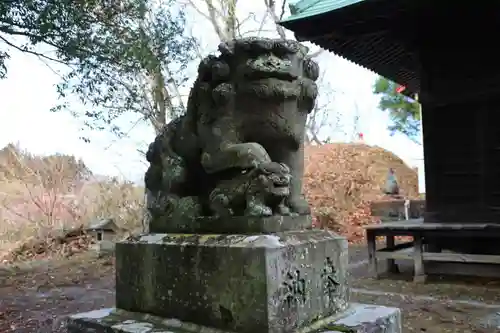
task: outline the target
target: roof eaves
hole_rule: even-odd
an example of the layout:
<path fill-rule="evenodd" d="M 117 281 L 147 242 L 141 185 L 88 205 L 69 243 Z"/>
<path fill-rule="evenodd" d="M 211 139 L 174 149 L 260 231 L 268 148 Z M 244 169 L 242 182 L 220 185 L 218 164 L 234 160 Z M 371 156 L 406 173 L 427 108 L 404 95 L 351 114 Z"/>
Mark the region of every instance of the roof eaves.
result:
<path fill-rule="evenodd" d="M 294 21 L 301 19 L 306 19 L 315 16 L 319 15 L 339 9 L 361 2 L 366 0 L 301 0 L 294 4 L 289 4 L 290 10 L 292 15 L 285 19 L 280 22 L 281 23 L 289 22 Z"/>
<path fill-rule="evenodd" d="M 301 0 L 294 3 L 290 3 L 289 5 L 290 9 L 292 15 L 295 15 L 301 13 L 315 5 L 324 0 Z"/>

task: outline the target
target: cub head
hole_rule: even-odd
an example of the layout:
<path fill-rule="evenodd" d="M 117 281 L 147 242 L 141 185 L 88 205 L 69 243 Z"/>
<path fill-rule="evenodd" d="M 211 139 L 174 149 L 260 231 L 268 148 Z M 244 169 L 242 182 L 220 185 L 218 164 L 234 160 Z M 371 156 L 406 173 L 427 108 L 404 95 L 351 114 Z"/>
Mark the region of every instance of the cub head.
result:
<path fill-rule="evenodd" d="M 290 169 L 286 164 L 282 163 L 271 162 L 261 164 L 257 169 L 258 174 L 259 174 L 258 178 L 259 184 L 263 189 L 266 192 L 275 196 L 282 197 L 287 197 L 290 193 L 290 189 L 289 187 L 291 178 Z"/>

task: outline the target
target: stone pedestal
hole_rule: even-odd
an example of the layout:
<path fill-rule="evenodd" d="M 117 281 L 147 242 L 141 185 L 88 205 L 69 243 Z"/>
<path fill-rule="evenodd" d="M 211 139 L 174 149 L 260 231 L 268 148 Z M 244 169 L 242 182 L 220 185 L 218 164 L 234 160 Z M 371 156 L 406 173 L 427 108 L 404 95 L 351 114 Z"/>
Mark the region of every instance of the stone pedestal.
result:
<path fill-rule="evenodd" d="M 272 233 L 289 231 L 306 229 L 310 227 L 312 223 L 312 217 L 307 215 L 305 216 L 281 216 L 259 217 L 240 216 L 219 218 L 217 217 L 201 217 L 192 219 L 186 218 L 179 219 L 168 223 L 160 219 L 152 220 L 149 226 L 149 233 L 187 233 L 210 234 L 236 234 L 244 232 L 245 234 L 258 233 Z"/>
<path fill-rule="evenodd" d="M 288 332 L 347 309 L 349 294 L 347 280 L 347 240 L 331 232 L 320 230 L 306 230 L 263 235 L 196 235 L 174 234 L 150 234 L 118 244 L 116 256 L 117 273 L 116 288 L 116 306 L 121 309 L 136 312 L 147 313 L 167 318 L 172 318 L 229 331 L 242 332 Z"/>
<path fill-rule="evenodd" d="M 63 323 L 69 333 L 82 333 L 86 332 L 99 333 L 140 333 L 229 333 L 229 332 L 180 321 L 176 319 L 170 319 L 113 308 L 109 308 L 73 315 L 66 318 Z M 390 307 L 361 304 L 352 304 L 346 311 L 319 321 L 309 327 L 293 332 L 306 333 L 346 333 L 402 333 L 401 314 L 399 309 Z"/>
<path fill-rule="evenodd" d="M 398 309 L 349 304 L 347 240 L 327 230 L 293 230 L 269 233 L 237 234 L 229 233 L 203 234 L 194 229 L 192 233 L 153 233 L 131 238 L 116 245 L 116 309 L 107 309 L 68 317 L 66 323 L 69 332 L 194 332 L 281 333 L 321 331 L 362 332 L 400 332 L 400 314 Z M 253 228 L 280 229 L 280 225 L 289 225 L 284 217 L 252 222 Z M 292 221 L 300 225 L 301 221 L 296 219 Z M 377 330 L 380 325 L 385 330 Z"/>

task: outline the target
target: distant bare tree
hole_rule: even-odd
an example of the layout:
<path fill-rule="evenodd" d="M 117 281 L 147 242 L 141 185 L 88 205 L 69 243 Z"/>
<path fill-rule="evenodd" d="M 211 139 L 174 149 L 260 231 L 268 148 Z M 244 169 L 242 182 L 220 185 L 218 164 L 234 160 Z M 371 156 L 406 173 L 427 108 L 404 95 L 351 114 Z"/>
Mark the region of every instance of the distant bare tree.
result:
<path fill-rule="evenodd" d="M 359 106 L 357 102 L 354 102 L 354 111 L 353 122 L 352 131 L 350 135 L 350 142 L 354 142 L 360 139 L 359 125 L 360 115 L 359 110 Z"/>
<path fill-rule="evenodd" d="M 320 130 L 325 127 L 327 123 L 327 119 L 326 114 L 321 107 L 316 104 L 311 113 L 308 117 L 306 125 L 306 133 L 305 140 L 307 144 L 314 144 L 321 145 L 325 143 L 328 139 L 326 141 L 319 138 L 320 134 Z"/>
<path fill-rule="evenodd" d="M 317 82 L 319 87 L 321 87 L 322 92 L 316 101 L 315 105 L 311 113 L 309 114 L 306 125 L 306 143 L 311 144 L 320 145 L 332 142 L 334 134 L 343 131 L 342 127 L 341 114 L 334 109 L 334 96 L 337 93 L 325 79 L 325 72 L 322 72 Z"/>
<path fill-rule="evenodd" d="M 228 41 L 242 36 L 241 29 L 242 25 L 248 20 L 254 17 L 254 13 L 250 13 L 242 20 L 239 19 L 236 12 L 238 0 L 186 0 L 187 3 L 200 15 L 209 21 L 218 37 L 222 41 Z"/>

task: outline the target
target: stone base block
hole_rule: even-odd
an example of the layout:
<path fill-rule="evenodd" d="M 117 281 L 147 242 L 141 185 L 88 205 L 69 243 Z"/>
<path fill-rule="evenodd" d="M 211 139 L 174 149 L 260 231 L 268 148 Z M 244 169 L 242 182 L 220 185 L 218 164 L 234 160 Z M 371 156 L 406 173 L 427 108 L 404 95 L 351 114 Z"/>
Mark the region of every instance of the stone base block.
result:
<path fill-rule="evenodd" d="M 220 333 L 229 332 L 188 323 L 173 319 L 166 319 L 159 317 L 109 308 L 73 315 L 66 318 L 62 323 L 68 333 L 130 333 L 134 332 L 149 333 Z M 299 330 L 286 331 L 296 333 L 318 333 L 322 332 L 329 333 L 402 333 L 401 316 L 400 310 L 396 308 L 363 304 L 353 304 L 346 312 L 319 321 Z"/>
<path fill-rule="evenodd" d="M 177 318 L 183 321 L 224 330 L 245 333 L 289 332 L 309 325 L 313 322 L 346 310 L 348 306 L 349 292 L 347 277 L 347 241 L 334 233 L 322 230 L 307 230 L 278 233 L 269 235 L 205 235 L 183 234 L 149 234 L 117 244 L 116 253 L 116 302 L 117 308 L 133 312 L 147 313 L 165 318 Z"/>
<path fill-rule="evenodd" d="M 311 228 L 312 223 L 312 219 L 311 215 L 300 215 L 298 216 L 280 216 L 260 217 L 238 216 L 218 218 L 216 217 L 200 217 L 193 219 L 179 219 L 174 221 L 170 220 L 166 221 L 162 220 L 152 220 L 149 225 L 149 233 L 210 233 L 223 234 L 254 233 L 272 233 L 306 229 Z"/>
<path fill-rule="evenodd" d="M 350 310 L 347 315 L 331 322 L 319 328 L 314 332 L 335 333 L 402 333 L 402 325 L 401 312 L 399 308 L 381 306 L 364 304 L 352 304 Z"/>

